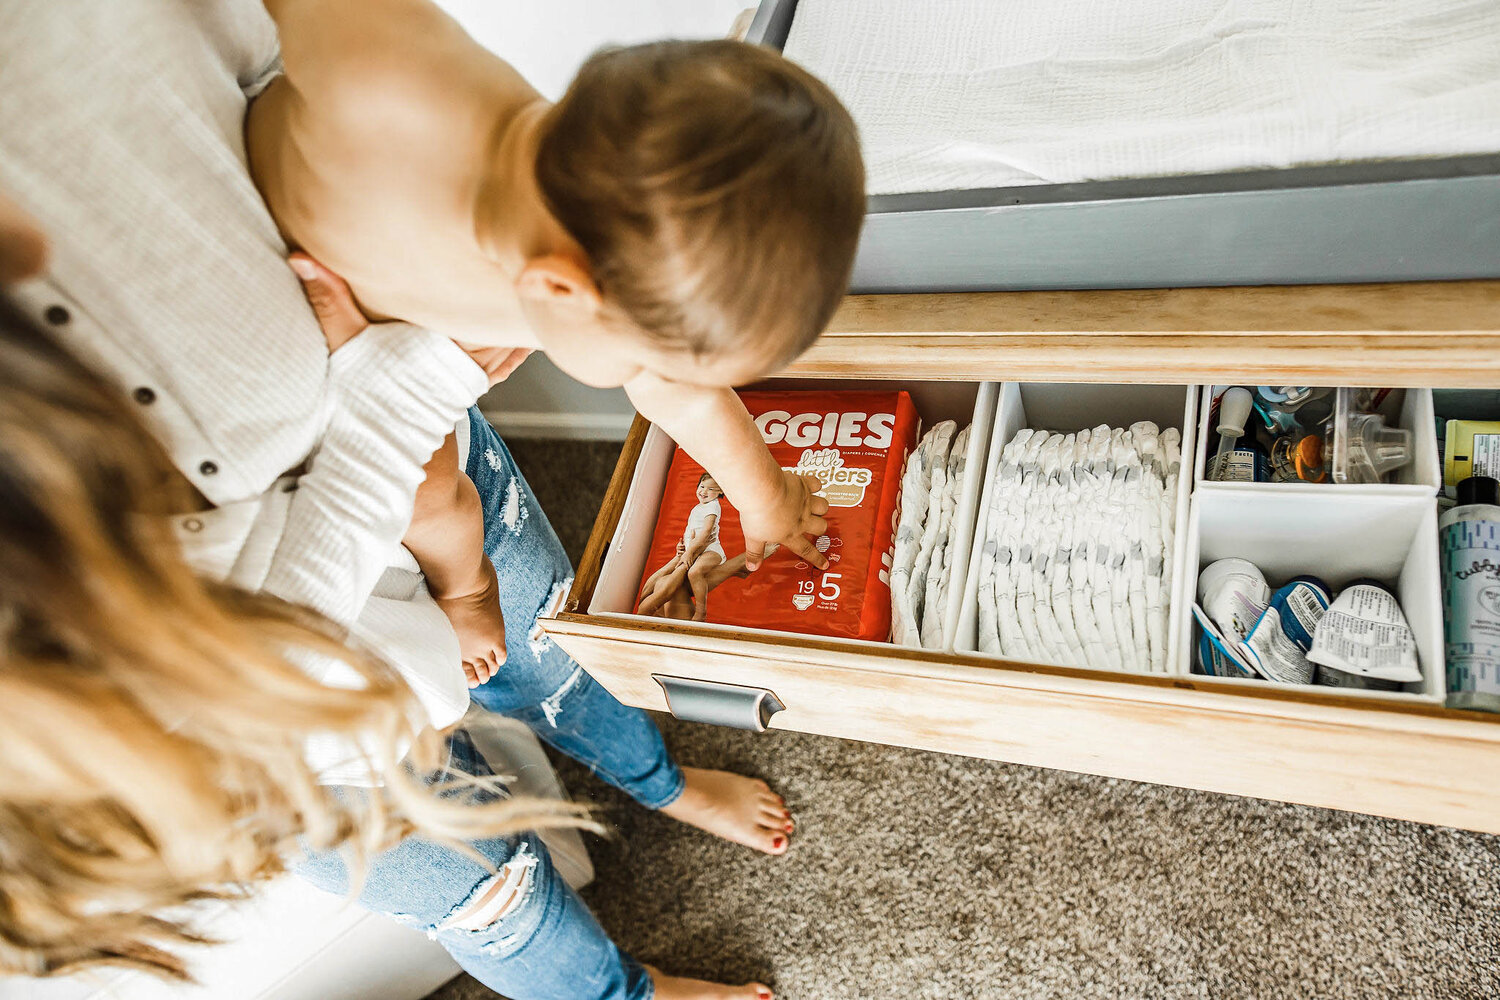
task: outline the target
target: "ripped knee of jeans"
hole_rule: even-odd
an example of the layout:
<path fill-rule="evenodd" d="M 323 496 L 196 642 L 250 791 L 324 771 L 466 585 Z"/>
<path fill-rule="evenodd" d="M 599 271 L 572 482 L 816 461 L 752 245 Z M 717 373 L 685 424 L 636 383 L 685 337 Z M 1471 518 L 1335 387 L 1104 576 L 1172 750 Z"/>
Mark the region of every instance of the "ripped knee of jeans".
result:
<path fill-rule="evenodd" d="M 553 617 L 561 611 L 572 586 L 573 579 L 570 575 L 567 579 L 555 583 L 539 608 L 537 614 L 537 619 L 529 633 L 528 638 L 533 655 L 540 657 L 552 648 L 552 640 L 541 624 L 541 619 Z"/>
<path fill-rule="evenodd" d="M 477 885 L 466 900 L 453 909 L 435 929 L 439 933 L 446 931 L 479 932 L 491 928 L 523 907 L 535 889 L 535 876 L 538 858 L 528 847 L 524 847 L 494 875 Z"/>

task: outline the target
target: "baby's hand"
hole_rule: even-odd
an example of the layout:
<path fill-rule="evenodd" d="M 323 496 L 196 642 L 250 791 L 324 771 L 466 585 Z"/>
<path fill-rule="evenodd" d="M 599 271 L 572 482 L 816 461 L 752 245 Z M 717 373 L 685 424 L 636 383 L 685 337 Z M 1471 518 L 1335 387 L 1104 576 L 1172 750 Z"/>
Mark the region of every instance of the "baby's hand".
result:
<path fill-rule="evenodd" d="M 827 529 L 826 515 L 829 508 L 828 500 L 814 495 L 823 485 L 816 477 L 783 471 L 782 496 L 772 507 L 757 510 L 741 509 L 741 523 L 746 541 L 746 568 L 751 571 L 758 569 L 765 556 L 766 546 L 775 544 L 784 545 L 810 564 L 820 569 L 827 568 L 828 561 L 805 536 L 822 535 Z"/>
<path fill-rule="evenodd" d="M 507 658 L 504 622 L 498 597 L 496 580 L 492 572 L 484 589 L 474 594 L 455 598 L 434 598 L 435 602 L 447 617 L 459 639 L 464 670 L 471 689 L 485 683 L 497 674 Z"/>

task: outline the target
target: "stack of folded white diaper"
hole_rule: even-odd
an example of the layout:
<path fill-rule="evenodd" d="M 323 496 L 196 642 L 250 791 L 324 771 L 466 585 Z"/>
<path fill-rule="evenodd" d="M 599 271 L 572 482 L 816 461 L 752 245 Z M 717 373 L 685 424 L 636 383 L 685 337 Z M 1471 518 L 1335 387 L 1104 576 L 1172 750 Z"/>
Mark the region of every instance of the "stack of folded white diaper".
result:
<path fill-rule="evenodd" d="M 1102 426 L 1067 435 L 1023 428 L 1003 450 L 981 541 L 978 620 L 980 650 L 1026 660 L 1140 672 L 1167 671 L 1166 613 L 1169 601 L 1175 495 L 1180 466 L 1180 433 L 1174 428 L 1161 433 L 1155 424 L 1141 421 L 1124 430 Z"/>
<path fill-rule="evenodd" d="M 892 640 L 902 646 L 939 649 L 943 644 L 944 610 L 947 604 L 957 506 L 963 486 L 969 428 L 958 431 L 955 421 L 943 421 L 931 427 L 908 459 L 901 484 L 901 501 L 891 579 L 892 607 Z"/>

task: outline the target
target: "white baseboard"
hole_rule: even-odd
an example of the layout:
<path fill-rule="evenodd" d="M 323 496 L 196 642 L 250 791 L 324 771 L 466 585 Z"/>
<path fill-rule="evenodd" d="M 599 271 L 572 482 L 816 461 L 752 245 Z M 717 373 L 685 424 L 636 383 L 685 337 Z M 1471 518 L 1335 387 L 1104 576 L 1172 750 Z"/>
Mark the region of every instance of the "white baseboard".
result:
<path fill-rule="evenodd" d="M 634 418 L 634 413 L 607 413 L 535 411 L 520 411 L 484 408 L 483 413 L 503 438 L 551 438 L 555 439 L 624 441 Z"/>

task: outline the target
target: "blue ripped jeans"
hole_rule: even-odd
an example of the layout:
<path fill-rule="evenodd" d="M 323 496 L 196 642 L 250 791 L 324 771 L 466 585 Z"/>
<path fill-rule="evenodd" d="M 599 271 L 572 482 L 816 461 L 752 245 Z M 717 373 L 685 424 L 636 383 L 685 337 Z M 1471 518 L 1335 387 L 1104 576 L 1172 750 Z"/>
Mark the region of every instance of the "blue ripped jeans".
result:
<path fill-rule="evenodd" d="M 477 487 L 484 508 L 485 548 L 496 569 L 506 629 L 507 660 L 496 677 L 472 692 L 473 700 L 486 709 L 524 721 L 545 742 L 592 769 L 598 776 L 650 809 L 659 809 L 677 800 L 684 788 L 683 773 L 670 757 L 655 723 L 642 711 L 623 706 L 550 639 L 537 624 L 537 616 L 558 611 L 571 586 L 573 573 L 566 553 L 503 442 L 477 408 L 470 410 L 470 442 L 466 472 Z"/>
<path fill-rule="evenodd" d="M 533 835 L 479 841 L 472 846 L 494 866 L 499 876 L 449 848 L 413 837 L 381 855 L 368 867 L 359 903 L 431 933 L 475 979 L 512 1000 L 647 1000 L 654 992 L 648 973 L 608 938 L 583 903 L 558 875 L 542 842 Z M 541 631 L 536 619 L 559 608 L 571 584 L 572 570 L 564 550 L 503 442 L 476 408 L 470 411 L 470 442 L 466 472 L 478 488 L 484 511 L 486 551 L 496 568 L 507 634 L 507 659 L 498 676 L 471 693 L 479 706 L 526 722 L 541 739 L 589 767 L 603 779 L 654 810 L 670 804 L 683 792 L 684 775 L 666 751 L 660 732 L 644 712 L 621 705 Z M 522 901 L 481 931 L 445 927 L 494 877 L 524 878 Z M 297 873 L 328 892 L 347 893 L 348 876 L 340 857 L 331 853 L 306 858 Z M 464 733 L 452 739 L 450 768 L 477 774 L 491 773 Z"/>
<path fill-rule="evenodd" d="M 390 915 L 399 922 L 425 931 L 445 948 L 468 974 L 512 1000 L 650 1000 L 655 988 L 646 970 L 611 941 L 583 902 L 555 870 L 544 843 L 533 834 L 473 842 L 470 846 L 493 866 L 493 871 L 450 848 L 414 836 L 378 856 L 368 867 L 358 903 L 365 908 Z M 520 901 L 483 929 L 471 930 L 447 926 L 496 879 L 518 888 Z M 348 893 L 349 873 L 337 851 L 308 856 L 296 867 L 297 874 L 319 888 L 340 895 Z M 451 738 L 448 770 L 480 775 L 492 773 L 466 734 L 460 731 Z M 364 795 L 365 789 L 339 789 L 340 795 Z M 482 799 L 490 793 L 465 791 Z"/>

